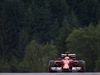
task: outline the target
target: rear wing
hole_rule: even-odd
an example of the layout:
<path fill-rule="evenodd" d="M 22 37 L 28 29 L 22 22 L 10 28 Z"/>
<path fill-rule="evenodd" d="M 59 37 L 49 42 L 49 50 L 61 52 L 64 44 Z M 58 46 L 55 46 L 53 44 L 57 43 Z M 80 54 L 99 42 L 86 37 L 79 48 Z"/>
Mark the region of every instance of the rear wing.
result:
<path fill-rule="evenodd" d="M 61 54 L 61 57 L 69 56 L 71 58 L 76 58 L 76 54 Z"/>

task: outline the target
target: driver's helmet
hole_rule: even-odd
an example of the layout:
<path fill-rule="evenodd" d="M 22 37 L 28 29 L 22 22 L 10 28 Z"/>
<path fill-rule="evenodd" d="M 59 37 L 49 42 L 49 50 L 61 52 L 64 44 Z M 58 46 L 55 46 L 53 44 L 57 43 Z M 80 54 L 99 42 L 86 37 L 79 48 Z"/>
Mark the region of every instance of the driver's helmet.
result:
<path fill-rule="evenodd" d="M 66 60 L 66 59 L 69 60 L 71 58 L 68 57 L 63 58 Z"/>

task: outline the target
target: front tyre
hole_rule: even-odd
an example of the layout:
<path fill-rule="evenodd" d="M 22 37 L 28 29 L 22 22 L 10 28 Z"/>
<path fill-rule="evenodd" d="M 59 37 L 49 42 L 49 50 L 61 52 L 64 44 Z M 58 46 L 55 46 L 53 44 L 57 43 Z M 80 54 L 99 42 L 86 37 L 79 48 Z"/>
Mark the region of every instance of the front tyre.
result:
<path fill-rule="evenodd" d="M 54 72 L 56 71 L 52 71 L 51 68 L 51 67 L 55 67 L 55 61 L 54 60 L 50 60 L 49 63 L 49 72 Z"/>
<path fill-rule="evenodd" d="M 79 60 L 78 62 L 78 66 L 82 68 L 79 72 L 86 72 L 85 61 L 83 60 Z"/>

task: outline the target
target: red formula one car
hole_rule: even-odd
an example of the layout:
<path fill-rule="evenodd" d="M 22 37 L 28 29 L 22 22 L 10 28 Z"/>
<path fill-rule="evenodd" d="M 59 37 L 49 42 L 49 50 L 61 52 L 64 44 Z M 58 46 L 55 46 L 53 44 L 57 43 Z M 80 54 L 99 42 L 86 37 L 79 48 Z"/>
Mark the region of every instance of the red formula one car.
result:
<path fill-rule="evenodd" d="M 76 55 L 75 54 L 71 54 L 65 53 L 67 54 L 61 54 L 61 58 L 58 58 L 58 60 L 50 60 L 49 63 L 49 72 L 85 72 L 85 61 L 83 60 L 76 60 Z"/>

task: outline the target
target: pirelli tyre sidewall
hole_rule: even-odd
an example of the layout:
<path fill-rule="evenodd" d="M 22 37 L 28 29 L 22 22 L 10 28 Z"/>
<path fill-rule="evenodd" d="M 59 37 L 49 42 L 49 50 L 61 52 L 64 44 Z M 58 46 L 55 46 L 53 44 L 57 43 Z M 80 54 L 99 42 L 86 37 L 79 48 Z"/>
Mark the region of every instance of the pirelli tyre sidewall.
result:
<path fill-rule="evenodd" d="M 55 61 L 54 60 L 50 60 L 49 63 L 49 72 L 50 72 L 56 72 L 51 70 L 51 71 L 50 70 L 51 67 L 55 67 Z"/>
<path fill-rule="evenodd" d="M 79 72 L 85 72 L 86 71 L 85 62 L 84 60 L 79 60 L 78 63 L 78 67 L 82 67 L 82 71 L 80 70 Z"/>

